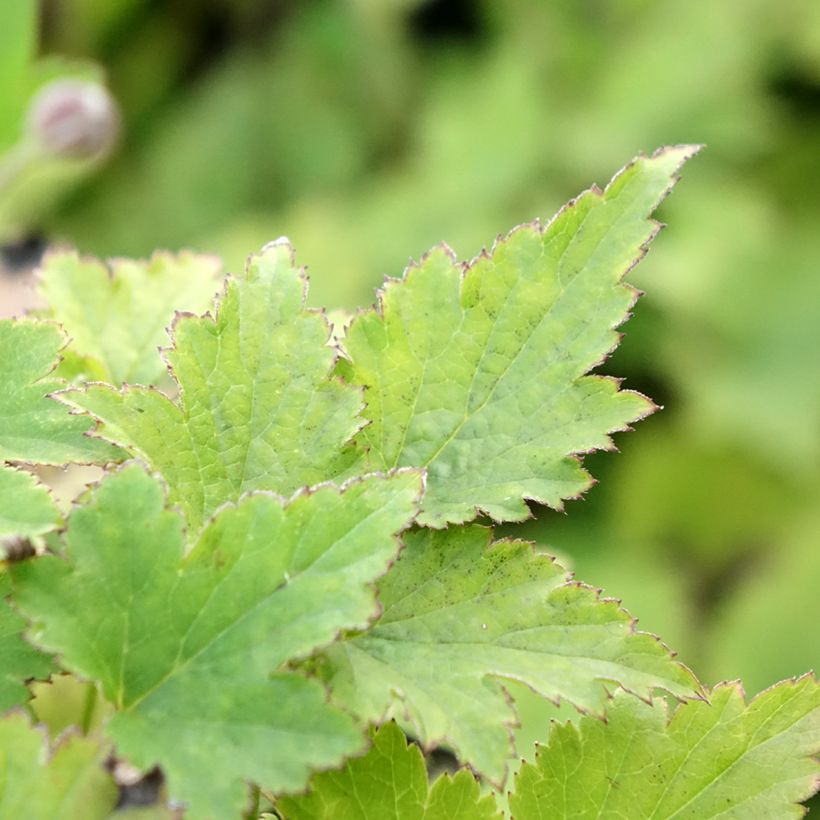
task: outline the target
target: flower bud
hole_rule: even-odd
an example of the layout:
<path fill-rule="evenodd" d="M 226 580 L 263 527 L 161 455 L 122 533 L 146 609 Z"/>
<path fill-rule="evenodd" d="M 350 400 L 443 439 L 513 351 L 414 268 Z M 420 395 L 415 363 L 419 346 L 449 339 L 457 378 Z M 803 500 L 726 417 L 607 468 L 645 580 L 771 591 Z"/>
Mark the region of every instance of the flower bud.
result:
<path fill-rule="evenodd" d="M 90 159 L 103 155 L 112 147 L 119 130 L 119 115 L 116 103 L 107 90 L 97 83 L 72 79 L 60 79 L 47 84 L 36 95 L 29 110 L 28 123 L 29 132 L 43 149 L 52 155 L 73 159 Z"/>

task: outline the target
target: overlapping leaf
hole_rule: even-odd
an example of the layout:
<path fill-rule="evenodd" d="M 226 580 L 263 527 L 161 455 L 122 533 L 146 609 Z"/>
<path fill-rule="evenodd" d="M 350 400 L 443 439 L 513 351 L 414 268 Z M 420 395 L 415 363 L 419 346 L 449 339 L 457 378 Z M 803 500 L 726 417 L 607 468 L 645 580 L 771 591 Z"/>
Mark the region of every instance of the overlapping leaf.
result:
<path fill-rule="evenodd" d="M 693 702 L 680 705 L 668 723 L 664 701 L 660 700 L 651 706 L 618 693 L 607 712 L 607 722 L 585 717 L 578 726 L 554 724 L 548 746 L 540 750 L 535 763 L 522 766 L 509 804 L 515 820 L 585 820 L 593 818 L 639 818 L 645 820 L 728 818 L 774 818 L 801 817 L 804 811 L 796 804 L 810 796 L 820 784 L 820 767 L 811 757 L 820 753 L 820 688 L 812 678 L 807 677 L 774 686 L 746 705 L 739 685 L 723 683 L 712 692 L 711 703 Z"/>
<path fill-rule="evenodd" d="M 605 683 L 617 683 L 644 697 L 658 686 L 680 696 L 693 695 L 697 683 L 654 636 L 635 631 L 632 619 L 614 600 L 600 600 L 594 590 L 568 581 L 567 573 L 546 556 L 536 554 L 529 543 L 505 540 L 490 545 L 490 531 L 474 525 L 441 531 L 417 530 L 407 534 L 401 558 L 380 583 L 380 598 L 385 611 L 369 631 L 334 645 L 327 652 L 331 685 L 337 699 L 367 719 L 377 720 L 390 706 L 407 713 L 423 742 L 430 744 L 445 740 L 461 759 L 495 780 L 501 780 L 511 752 L 508 729 L 515 715 L 501 688 L 505 677 L 524 682 L 545 697 L 565 699 L 584 710 L 601 713 L 607 697 Z"/>
<path fill-rule="evenodd" d="M 387 282 L 377 308 L 355 318 L 343 343 L 352 361 L 340 364 L 345 379 L 365 388 L 367 426 L 358 439 L 375 469 L 411 464 L 428 468 L 428 489 L 419 523 L 434 526 L 471 520 L 480 509 L 501 522 L 527 518 L 526 498 L 556 507 L 587 489 L 591 481 L 574 454 L 612 447 L 609 435 L 648 414 L 654 407 L 643 395 L 619 390 L 617 381 L 586 375 L 618 343 L 615 328 L 624 321 L 637 293 L 621 279 L 641 257 L 659 227 L 648 217 L 675 183 L 677 169 L 698 149 L 685 146 L 660 150 L 652 158 L 638 157 L 603 190 L 589 190 L 559 213 L 545 228 L 529 225 L 518 228 L 467 267 L 458 266 L 446 248 L 435 249 L 399 281 Z"/>
<path fill-rule="evenodd" d="M 84 678 L 99 681 L 103 694 L 118 710 L 107 729 L 120 752 L 140 767 L 161 763 L 169 779 L 171 797 L 189 803 L 191 817 L 232 817 L 242 808 L 244 781 L 255 781 L 276 791 L 300 789 L 314 768 L 332 766 L 361 748 L 362 738 L 350 717 L 328 704 L 322 686 L 282 667 L 332 641 L 340 629 L 364 629 L 377 610 L 370 582 L 382 573 L 399 548 L 394 535 L 409 523 L 416 511 L 422 480 L 413 470 L 364 478 L 341 489 L 329 485 L 297 496 L 286 505 L 270 493 L 253 494 L 217 513 L 189 554 L 184 555 L 181 516 L 164 509 L 161 485 L 134 464 L 102 482 L 91 505 L 76 509 L 68 522 L 66 559 L 49 556 L 12 567 L 17 605 L 34 623 L 35 642 L 59 652 L 64 667 Z"/>
<path fill-rule="evenodd" d="M 276 806 L 287 820 L 431 820 L 493 820 L 499 817 L 492 795 L 481 797 L 478 783 L 468 771 L 462 770 L 453 777 L 441 775 L 430 788 L 424 759 L 418 746 L 410 744 L 395 723 L 389 722 L 374 734 L 372 747 L 365 756 L 348 761 L 343 770 L 316 775 L 312 780 L 309 795 L 281 799 Z"/>
<path fill-rule="evenodd" d="M 36 536 L 53 529 L 60 520 L 60 513 L 46 489 L 30 474 L 6 465 L 5 461 L 20 461 L 39 464 L 60 464 L 73 461 L 106 461 L 117 456 L 117 451 L 107 444 L 84 435 L 92 426 L 89 420 L 70 415 L 66 408 L 49 398 L 48 394 L 64 386 L 62 381 L 51 375 L 66 339 L 56 325 L 27 321 L 0 320 L 0 493 L 0 536 Z M 25 701 L 28 696 L 23 681 L 49 673 L 50 661 L 23 642 L 20 636 L 24 625 L 23 619 L 9 608 L 4 599 L 8 593 L 7 579 L 0 575 L 0 711 Z M 0 560 L 6 556 L 0 546 Z"/>
<path fill-rule="evenodd" d="M 201 312 L 210 306 L 218 286 L 219 260 L 215 257 L 182 252 L 176 255 L 157 253 L 148 261 L 112 260 L 110 269 L 98 260 L 78 257 L 75 252 L 56 252 L 47 256 L 42 267 L 40 291 L 50 306 L 49 315 L 61 323 L 72 339 L 67 352 L 71 358 L 61 367 L 61 375 L 68 377 L 78 375 L 119 385 L 123 383 L 156 384 L 167 376 L 164 364 L 157 354 L 157 348 L 167 342 L 166 328 L 171 324 L 175 310 Z"/>
<path fill-rule="evenodd" d="M 117 457 L 117 451 L 108 444 L 84 435 L 93 426 L 89 419 L 70 415 L 65 407 L 48 397 L 51 393 L 64 387 L 64 382 L 50 375 L 57 364 L 59 350 L 64 346 L 66 339 L 58 327 L 49 323 L 28 321 L 0 320 L 0 382 L 3 386 L 0 396 L 0 461 L 19 461 L 37 464 L 61 465 L 67 462 L 103 462 Z"/>
<path fill-rule="evenodd" d="M 229 281 L 215 318 L 183 316 L 174 324 L 175 345 L 166 355 L 181 392 L 175 403 L 159 392 L 145 388 L 126 388 L 119 392 L 99 384 L 63 395 L 69 404 L 89 411 L 102 420 L 101 434 L 143 456 L 168 481 L 171 502 L 181 504 L 192 532 L 196 533 L 210 514 L 226 500 L 237 500 L 244 491 L 264 489 L 287 494 L 300 487 L 315 484 L 339 474 L 347 442 L 359 427 L 360 392 L 329 376 L 335 352 L 326 345 L 330 331 L 322 315 L 304 308 L 306 282 L 302 273 L 294 267 L 290 245 L 278 241 L 251 260 L 243 277 Z"/>
<path fill-rule="evenodd" d="M 0 719 L 0 817 L 30 820 L 102 820 L 110 815 L 117 803 L 117 789 L 113 779 L 102 767 L 106 751 L 97 741 L 72 735 L 65 737 L 53 749 L 49 747 L 43 732 L 30 726 L 28 719 L 19 711 Z"/>

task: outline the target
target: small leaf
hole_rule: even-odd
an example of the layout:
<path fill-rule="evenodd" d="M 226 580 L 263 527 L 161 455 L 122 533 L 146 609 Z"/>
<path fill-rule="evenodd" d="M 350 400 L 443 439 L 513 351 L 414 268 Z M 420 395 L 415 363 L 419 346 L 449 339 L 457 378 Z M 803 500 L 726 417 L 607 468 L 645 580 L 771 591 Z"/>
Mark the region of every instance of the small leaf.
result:
<path fill-rule="evenodd" d="M 117 787 L 103 767 L 105 751 L 97 741 L 72 735 L 63 736 L 55 748 L 49 748 L 43 732 L 31 727 L 27 718 L 21 713 L 13 713 L 0 720 L 0 817 L 30 820 L 99 820 L 107 818 L 117 803 Z"/>
<path fill-rule="evenodd" d="M 190 553 L 184 556 L 181 517 L 164 509 L 161 485 L 132 464 L 101 483 L 90 506 L 75 509 L 68 523 L 66 560 L 52 556 L 12 566 L 17 604 L 33 622 L 35 642 L 61 653 L 63 667 L 83 678 L 100 682 L 103 696 L 118 709 L 107 729 L 121 753 L 143 770 L 159 763 L 167 774 L 172 798 L 189 803 L 191 817 L 229 817 L 237 815 L 244 801 L 244 781 L 253 781 L 275 791 L 302 789 L 312 769 L 332 766 L 361 748 L 362 738 L 350 717 L 328 704 L 321 685 L 285 668 L 286 664 L 330 643 L 341 629 L 364 629 L 378 611 L 371 582 L 383 572 L 398 550 L 396 535 L 415 515 L 421 487 L 420 474 L 410 471 L 367 477 L 339 489 L 330 485 L 297 495 L 288 503 L 266 492 L 250 495 L 215 515 Z"/>
<path fill-rule="evenodd" d="M 50 306 L 49 315 L 63 326 L 71 338 L 69 349 L 74 356 L 69 373 L 62 369 L 60 373 L 66 377 L 79 374 L 119 385 L 125 382 L 149 385 L 158 383 L 167 373 L 156 349 L 167 341 L 166 329 L 172 321 L 175 310 L 201 312 L 210 305 L 218 286 L 219 260 L 215 257 L 184 252 L 179 254 L 157 253 L 148 261 L 112 260 L 109 268 L 97 259 L 79 258 L 75 252 L 55 252 L 47 256 L 40 271 L 41 278 L 40 291 Z"/>
<path fill-rule="evenodd" d="M 417 745 L 410 744 L 395 723 L 389 722 L 374 733 L 372 748 L 365 756 L 348 761 L 342 770 L 317 774 L 311 781 L 309 795 L 282 798 L 276 805 L 288 820 L 418 820 L 501 820 L 491 796 L 481 797 L 478 783 L 468 771 L 462 770 L 453 777 L 443 775 L 429 788 L 424 759 Z"/>
<path fill-rule="evenodd" d="M 553 724 L 548 747 L 539 750 L 535 764 L 525 763 L 516 780 L 515 792 L 510 796 L 510 808 L 516 820 L 628 818 L 692 820 L 802 817 L 804 811 L 796 804 L 814 794 L 820 782 L 820 766 L 810 758 L 820 752 L 820 687 L 809 676 L 779 684 L 763 693 L 746 706 L 739 684 L 721 684 L 712 692 L 711 703 L 693 701 L 679 706 L 668 723 L 664 700 L 648 705 L 617 692 L 604 722 L 587 717 L 579 724 Z"/>
<path fill-rule="evenodd" d="M 61 520 L 60 512 L 46 487 L 38 483 L 37 479 L 30 473 L 8 467 L 0 466 L 0 537 L 16 535 L 30 537 L 41 535 L 55 528 Z M 0 544 L 0 559 L 2 559 L 2 544 Z"/>
<path fill-rule="evenodd" d="M 594 590 L 570 581 L 568 574 L 548 557 L 536 554 L 529 543 L 509 540 L 490 544 L 491 532 L 474 525 L 438 531 L 416 530 L 404 536 L 406 546 L 398 562 L 379 584 L 384 611 L 378 622 L 365 633 L 332 646 L 326 653 L 334 698 L 366 719 L 377 720 L 397 697 L 394 709 L 407 714 L 425 745 L 446 741 L 462 761 L 497 781 L 503 780 L 506 762 L 512 753 L 508 731 L 516 716 L 501 686 L 505 678 L 521 681 L 545 697 L 565 699 L 580 709 L 601 713 L 608 696 L 604 683 L 616 683 L 646 698 L 657 686 L 680 696 L 695 695 L 696 680 L 653 636 L 635 631 L 631 617 L 613 600 L 600 600 Z"/>
<path fill-rule="evenodd" d="M 343 342 L 351 361 L 341 361 L 339 370 L 351 384 L 364 386 L 368 424 L 357 439 L 374 470 L 404 465 L 427 467 L 428 487 L 419 523 L 435 527 L 469 521 L 481 510 L 498 521 L 519 521 L 528 517 L 527 498 L 560 509 L 564 499 L 579 497 L 592 483 L 575 454 L 613 447 L 609 435 L 652 412 L 654 405 L 641 394 L 618 390 L 618 381 L 585 374 L 603 360 L 619 341 L 615 330 L 627 317 L 637 293 L 621 279 L 640 260 L 659 227 L 649 216 L 675 183 L 677 170 L 698 148 L 685 146 L 663 149 L 650 158 L 639 157 L 612 180 L 604 192 L 593 188 L 569 204 L 544 228 L 534 224 L 519 227 L 468 266 L 458 265 L 447 248 L 435 249 L 399 280 L 386 283 L 378 307 L 355 318 Z"/>
<path fill-rule="evenodd" d="M 88 419 L 70 415 L 65 407 L 47 396 L 65 385 L 50 374 L 58 362 L 58 352 L 66 342 L 58 326 L 49 323 L 30 321 L 0 320 L 0 382 L 3 386 L 0 396 L 0 461 L 18 461 L 36 464 L 62 465 L 66 462 L 103 462 L 117 458 L 117 451 L 108 444 L 84 435 L 93 426 Z"/>
<path fill-rule="evenodd" d="M 168 481 L 171 503 L 182 505 L 192 536 L 221 504 L 251 490 L 270 490 L 284 494 L 332 478 L 344 469 L 345 444 L 362 424 L 356 417 L 361 405 L 360 392 L 330 377 L 335 353 L 327 344 L 330 329 L 321 314 L 305 309 L 306 279 L 293 265 L 292 250 L 288 244 L 274 243 L 250 261 L 244 277 L 229 279 L 216 318 L 181 316 L 174 326 L 175 346 L 166 353 L 169 365 L 181 391 L 177 402 L 147 388 L 127 388 L 120 392 L 98 385 L 62 394 L 68 404 L 89 411 L 103 421 L 100 434 L 144 457 Z"/>

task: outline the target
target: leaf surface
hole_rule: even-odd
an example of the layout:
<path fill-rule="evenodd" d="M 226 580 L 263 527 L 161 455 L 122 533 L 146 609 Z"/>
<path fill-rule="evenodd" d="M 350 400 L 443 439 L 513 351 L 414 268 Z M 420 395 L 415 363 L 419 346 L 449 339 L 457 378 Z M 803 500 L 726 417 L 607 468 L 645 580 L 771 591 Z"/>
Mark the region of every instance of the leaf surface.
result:
<path fill-rule="evenodd" d="M 105 750 L 97 741 L 72 735 L 63 738 L 54 749 L 50 749 L 43 732 L 30 726 L 28 719 L 19 711 L 0 719 L 0 817 L 33 820 L 101 820 L 108 817 L 117 803 L 117 786 L 103 767 Z"/>
<path fill-rule="evenodd" d="M 343 342 L 351 361 L 341 361 L 339 370 L 350 383 L 365 387 L 366 417 L 371 421 L 358 438 L 374 470 L 406 465 L 427 467 L 429 484 L 419 523 L 435 527 L 472 520 L 480 510 L 501 522 L 528 518 L 527 498 L 556 508 L 587 490 L 592 481 L 575 454 L 613 447 L 609 435 L 650 413 L 655 406 L 641 394 L 618 390 L 618 381 L 588 374 L 618 343 L 616 328 L 626 319 L 637 293 L 621 279 L 639 261 L 659 227 L 649 216 L 675 183 L 677 170 L 698 148 L 683 145 L 638 158 L 617 175 L 603 192 L 593 188 L 569 204 L 545 228 L 533 223 L 516 229 L 468 266 L 458 265 L 447 248 L 436 248 L 399 280 L 386 283 L 378 306 L 354 319 Z"/>
<path fill-rule="evenodd" d="M 658 700 L 651 706 L 617 692 L 604 722 L 587 717 L 579 725 L 554 723 L 548 746 L 540 750 L 535 763 L 523 765 L 509 804 L 515 820 L 625 818 L 692 820 L 801 817 L 804 811 L 796 804 L 810 796 L 820 783 L 820 766 L 810 758 L 820 752 L 820 687 L 809 676 L 779 684 L 763 693 L 746 706 L 738 684 L 722 684 L 712 692 L 711 703 L 693 701 L 679 706 L 668 723 L 664 700 Z"/>
<path fill-rule="evenodd" d="M 4 572 L 0 574 L 0 712 L 4 712 L 12 706 L 24 704 L 29 698 L 29 693 L 24 681 L 33 678 L 45 679 L 53 669 L 50 659 L 23 640 L 22 635 L 27 623 L 6 601 L 10 588 L 8 575 Z"/>
<path fill-rule="evenodd" d="M 82 678 L 99 681 L 104 697 L 118 708 L 107 729 L 121 753 L 142 769 L 160 763 L 169 778 L 171 797 L 188 803 L 191 817 L 229 817 L 238 814 L 244 801 L 244 781 L 252 781 L 276 791 L 301 789 L 313 769 L 332 766 L 361 748 L 362 736 L 349 716 L 327 703 L 323 686 L 283 667 L 332 641 L 340 629 L 363 629 L 378 611 L 371 582 L 382 573 L 399 548 L 395 536 L 414 516 L 421 487 L 420 475 L 412 471 L 363 478 L 340 489 L 329 485 L 298 495 L 286 504 L 270 493 L 252 494 L 218 512 L 189 554 L 184 555 L 181 516 L 164 509 L 162 487 L 133 464 L 101 483 L 91 504 L 71 514 L 67 535 L 67 560 L 49 556 L 12 567 L 17 605 L 33 621 L 35 642 L 60 652 L 63 666 Z"/>
<path fill-rule="evenodd" d="M 461 770 L 453 777 L 442 775 L 429 788 L 427 771 L 421 750 L 414 744 L 408 744 L 404 734 L 392 721 L 375 731 L 372 748 L 362 757 L 349 760 L 342 770 L 314 775 L 307 795 L 283 798 L 276 804 L 287 820 L 412 820 L 494 820 L 499 817 L 492 796 L 481 797 L 478 783 L 469 771 Z"/>
<path fill-rule="evenodd" d="M 40 271 L 40 291 L 50 306 L 50 316 L 61 324 L 72 339 L 68 349 L 75 355 L 69 369 L 61 368 L 61 375 L 67 376 L 77 374 L 119 385 L 125 382 L 148 385 L 157 383 L 168 374 L 156 348 L 167 342 L 166 328 L 171 324 L 175 310 L 201 312 L 209 308 L 218 286 L 219 260 L 215 257 L 184 252 L 179 254 L 157 253 L 149 261 L 112 260 L 109 267 L 94 258 L 81 258 L 74 252 L 55 252 L 47 256 Z"/>
<path fill-rule="evenodd" d="M 243 277 L 229 280 L 215 318 L 183 316 L 174 324 L 174 346 L 165 354 L 181 393 L 175 402 L 155 390 L 139 387 L 116 391 L 101 384 L 63 394 L 68 404 L 87 410 L 103 421 L 99 433 L 145 458 L 168 481 L 170 502 L 181 505 L 193 535 L 218 506 L 251 490 L 270 490 L 286 495 L 301 487 L 316 484 L 342 472 L 346 443 L 360 426 L 361 393 L 330 376 L 335 353 L 327 344 L 330 329 L 321 314 L 304 309 L 306 281 L 301 271 L 294 267 L 290 245 L 275 242 L 251 260 Z"/>
<path fill-rule="evenodd" d="M 460 759 L 498 782 L 503 779 L 506 763 L 512 753 L 508 731 L 516 716 L 502 688 L 504 678 L 522 681 L 545 697 L 565 699 L 580 709 L 601 713 L 608 696 L 604 683 L 617 683 L 644 697 L 658 686 L 680 696 L 694 695 L 697 685 L 693 677 L 654 636 L 635 631 L 632 619 L 615 601 L 599 599 L 595 590 L 570 581 L 567 573 L 547 556 L 536 554 L 529 542 L 501 541 L 490 545 L 491 532 L 475 525 L 441 531 L 415 530 L 405 535 L 405 551 L 378 586 L 384 614 L 367 632 L 331 646 L 326 655 L 334 697 L 368 720 L 378 720 L 390 706 L 408 715 L 423 744 L 446 741 Z"/>
<path fill-rule="evenodd" d="M 0 537 L 17 535 L 28 537 L 40 535 L 54 529 L 59 523 L 61 519 L 60 513 L 47 488 L 39 483 L 31 473 L 0 465 Z M 0 545 L 0 560 L 3 551 Z"/>
<path fill-rule="evenodd" d="M 0 393 L 0 461 L 20 461 L 35 464 L 61 465 L 67 462 L 104 462 L 117 457 L 117 451 L 108 444 L 84 435 L 93 426 L 88 419 L 70 415 L 64 406 L 47 396 L 65 386 L 63 381 L 50 375 L 58 361 L 58 354 L 66 341 L 58 326 L 49 323 L 29 321 L 0 320 L 0 383 L 4 387 Z"/>

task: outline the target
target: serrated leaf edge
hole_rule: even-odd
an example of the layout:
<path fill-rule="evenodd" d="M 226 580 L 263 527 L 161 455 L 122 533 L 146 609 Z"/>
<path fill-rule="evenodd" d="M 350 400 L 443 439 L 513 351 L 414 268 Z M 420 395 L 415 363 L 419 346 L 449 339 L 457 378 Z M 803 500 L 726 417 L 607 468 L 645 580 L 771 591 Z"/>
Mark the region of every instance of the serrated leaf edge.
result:
<path fill-rule="evenodd" d="M 719 690 L 726 689 L 733 689 L 740 698 L 744 713 L 748 711 L 760 698 L 781 687 L 792 687 L 804 681 L 810 681 L 816 685 L 818 680 L 812 671 L 779 681 L 762 690 L 748 701 L 742 682 L 738 679 L 721 681 L 708 690 L 708 694 L 712 696 Z M 663 713 L 665 729 L 667 732 L 680 712 L 686 705 L 688 701 L 681 701 L 670 711 L 669 703 L 666 698 L 660 698 L 660 707 Z M 551 736 L 545 742 L 535 741 L 535 756 L 532 765 L 536 765 L 542 754 L 548 752 Z M 576 737 L 581 738 L 581 727 L 569 720 L 559 721 L 552 719 L 550 725 L 565 727 L 575 732 Z M 814 777 L 813 791 L 802 800 L 807 800 L 820 790 L 820 770 Z M 691 699 L 699 699 L 709 703 L 709 699 L 704 691 L 704 697 Z M 649 705 L 654 705 L 654 701 L 638 698 Z M 521 772 L 515 774 L 516 785 Z M 796 807 L 800 807 L 799 803 L 791 803 Z M 802 812 L 803 816 L 808 812 L 807 808 Z M 603 723 L 608 722 L 604 714 Z M 820 751 L 820 738 L 817 746 Z M 507 794 L 512 795 L 514 791 Z"/>
<path fill-rule="evenodd" d="M 535 230 L 542 236 L 557 219 L 576 206 L 581 198 L 590 196 L 601 199 L 624 174 L 643 159 L 654 159 L 672 151 L 686 149 L 673 171 L 666 186 L 646 217 L 646 221 L 652 226 L 651 232 L 634 257 L 616 279 L 616 284 L 632 294 L 632 299 L 622 319 L 608 329 L 614 332 L 631 317 L 631 310 L 643 292 L 623 280 L 647 254 L 653 241 L 665 225 L 651 216 L 675 187 L 680 178 L 678 172 L 686 162 L 702 150 L 703 145 L 673 145 L 658 148 L 649 157 L 642 151 L 614 175 L 603 190 L 595 184 L 571 199 L 545 222 L 537 219 L 515 226 L 504 234 L 498 234 L 489 249 L 484 248 L 468 262 L 459 262 L 455 253 L 446 242 L 437 243 L 416 261 L 411 259 L 400 277 L 385 276 L 382 286 L 376 289 L 376 300 L 371 306 L 355 311 L 348 325 L 348 329 L 362 317 L 375 313 L 384 322 L 384 298 L 388 289 L 404 282 L 435 253 L 443 252 L 460 271 L 459 294 L 467 274 L 479 260 L 492 258 L 498 248 L 519 231 L 529 229 Z M 617 393 L 637 396 L 645 403 L 645 410 L 621 427 L 612 428 L 606 432 L 607 443 L 601 447 L 569 452 L 563 458 L 575 461 L 587 480 L 586 486 L 576 494 L 564 497 L 554 508 L 543 499 L 525 493 L 520 497 L 525 501 L 549 506 L 560 512 L 564 510 L 564 501 L 579 499 L 597 482 L 583 466 L 583 456 L 596 451 L 618 451 L 611 437 L 614 433 L 632 431 L 631 425 L 662 409 L 639 391 L 619 389 L 623 379 L 591 372 L 604 363 L 619 345 L 622 335 L 618 333 L 613 344 L 603 356 L 574 381 L 589 379 L 614 382 Z M 444 529 L 450 524 L 465 524 L 483 515 L 496 523 L 526 521 L 534 516 L 531 510 L 521 518 L 498 519 L 478 503 L 471 506 L 473 514 L 467 513 L 463 516 L 447 515 L 436 521 L 424 520 L 424 510 L 420 515 L 421 525 L 433 529 Z M 343 359 L 352 361 L 348 352 L 344 350 L 344 339 L 340 339 Z M 367 405 L 367 386 L 364 386 L 364 401 Z M 360 445 L 361 452 L 368 452 L 370 448 Z"/>
<path fill-rule="evenodd" d="M 617 612 L 627 616 L 625 623 L 629 635 L 648 636 L 663 649 L 668 659 L 675 659 L 679 653 L 671 649 L 658 635 L 637 629 L 638 620 L 623 606 L 620 599 L 603 596 L 603 590 L 575 579 L 574 573 L 566 569 L 556 557 L 546 552 L 539 551 L 535 542 L 511 537 L 492 540 L 492 528 L 477 524 L 488 532 L 488 541 L 485 552 L 499 544 L 508 543 L 519 543 L 527 546 L 534 559 L 549 562 L 564 573 L 564 580 L 550 589 L 547 595 L 562 588 L 573 587 L 592 592 L 596 603 L 614 606 Z M 464 761 L 454 752 L 461 765 L 477 776 L 483 777 L 497 790 L 503 789 L 509 775 L 510 762 L 517 756 L 514 731 L 521 726 L 514 698 L 504 685 L 505 679 L 521 684 L 540 697 L 558 706 L 565 702 L 581 715 L 588 715 L 606 723 L 606 706 L 599 712 L 580 707 L 567 698 L 551 697 L 539 691 L 525 681 L 511 675 L 488 672 L 482 677 L 494 679 L 499 685 L 499 691 L 508 705 L 510 718 L 502 723 L 508 737 L 508 754 L 502 778 L 496 780 L 477 770 L 468 762 Z M 456 751 L 457 745 L 452 737 L 445 732 L 440 736 L 422 739 L 423 730 L 406 707 L 407 697 L 399 691 L 390 689 L 391 698 L 380 715 L 371 725 L 381 726 L 390 721 L 388 716 L 394 708 L 400 707 L 402 718 L 419 733 L 415 740 L 425 754 L 442 745 Z M 694 687 L 691 696 L 685 697 L 676 694 L 660 684 L 656 688 L 684 703 L 694 699 L 708 702 L 704 688 L 690 668 L 680 660 L 674 660 L 674 664 L 688 675 Z M 610 679 L 597 679 L 604 689 L 607 701 L 611 701 L 616 691 L 621 690 L 649 705 L 654 703 L 652 692 L 641 693 Z M 610 692 L 604 684 L 612 684 L 615 688 Z"/>
<path fill-rule="evenodd" d="M 179 321 L 188 318 L 209 320 L 214 323 L 218 321 L 220 309 L 229 287 L 233 283 L 242 279 L 229 273 L 223 277 L 222 287 L 215 294 L 213 308 L 199 314 L 188 311 L 175 311 L 171 324 L 165 329 L 171 343 L 167 346 L 158 348 L 158 353 L 177 390 L 178 396 L 176 400 L 153 385 L 144 385 L 136 383 L 125 383 L 119 388 L 109 383 L 95 380 L 85 382 L 80 385 L 68 385 L 64 388 L 50 393 L 49 397 L 69 407 L 72 415 L 87 416 L 95 421 L 95 426 L 83 435 L 98 439 L 131 453 L 138 453 L 143 460 L 148 461 L 148 456 L 138 447 L 129 442 L 124 442 L 105 432 L 106 422 L 92 412 L 74 404 L 69 397 L 71 393 L 87 393 L 90 388 L 96 388 L 123 396 L 134 390 L 156 393 L 171 404 L 178 411 L 182 410 L 181 403 L 184 396 L 184 389 L 177 379 L 167 354 L 176 348 L 175 330 Z M 297 268 L 297 275 L 302 287 L 301 311 L 320 317 L 327 333 L 326 346 L 333 350 L 333 357 L 326 375 L 327 383 L 337 382 L 349 390 L 357 392 L 361 399 L 356 415 L 358 425 L 341 444 L 342 447 L 351 446 L 354 439 L 371 421 L 360 416 L 365 407 L 363 388 L 346 383 L 335 371 L 338 361 L 345 356 L 338 342 L 331 344 L 332 330 L 325 308 L 308 308 L 306 304 L 309 287 L 309 278 L 304 265 Z M 292 267 L 296 269 L 295 250 L 288 240 L 281 238 L 266 244 L 258 253 L 248 256 L 245 266 L 246 275 L 254 260 L 264 254 L 267 249 L 286 247 Z"/>
<path fill-rule="evenodd" d="M 11 317 L 7 320 L 15 324 L 26 324 L 34 326 L 43 325 L 48 325 L 57 329 L 59 333 L 61 344 L 56 350 L 53 362 L 48 370 L 39 375 L 29 383 L 35 385 L 54 373 L 64 359 L 61 353 L 70 344 L 71 338 L 61 323 L 49 318 L 40 318 L 27 314 L 17 317 Z M 68 464 L 74 464 L 82 466 L 99 466 L 112 462 L 88 461 L 53 461 L 35 460 L 35 461 L 16 459 L 14 460 L 0 460 L 0 463 L 33 466 L 41 466 L 62 467 Z M 62 382 L 67 386 L 43 395 L 44 397 L 65 404 L 57 396 L 68 389 L 68 382 L 56 375 L 52 377 Z M 78 435 L 94 438 L 94 427 Z M 69 415 L 80 415 L 82 414 L 70 411 Z M 104 439 L 108 443 L 114 443 Z"/>

